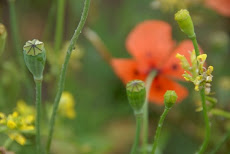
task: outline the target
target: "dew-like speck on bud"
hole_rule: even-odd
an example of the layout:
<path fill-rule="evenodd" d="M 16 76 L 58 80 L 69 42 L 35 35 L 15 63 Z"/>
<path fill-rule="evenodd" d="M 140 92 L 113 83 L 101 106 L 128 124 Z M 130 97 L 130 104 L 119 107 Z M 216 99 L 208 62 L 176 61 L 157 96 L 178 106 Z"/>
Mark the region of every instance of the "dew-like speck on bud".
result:
<path fill-rule="evenodd" d="M 126 86 L 126 89 L 129 102 L 131 106 L 134 110 L 135 114 L 141 114 L 142 112 L 142 108 L 144 104 L 146 96 L 146 92 L 145 83 L 143 81 L 139 80 L 132 80 L 134 81 L 130 81 Z"/>
<path fill-rule="evenodd" d="M 171 90 L 167 90 L 165 94 L 164 95 L 164 101 L 165 107 L 170 108 L 176 103 L 178 97 L 175 91 Z"/>
<path fill-rule="evenodd" d="M 39 41 L 35 39 L 31 41 L 27 41 L 23 48 L 24 59 L 27 67 L 34 77 L 35 80 L 42 80 L 43 76 L 43 72 L 45 64 L 46 56 L 46 52 L 44 47 L 44 43 Z"/>

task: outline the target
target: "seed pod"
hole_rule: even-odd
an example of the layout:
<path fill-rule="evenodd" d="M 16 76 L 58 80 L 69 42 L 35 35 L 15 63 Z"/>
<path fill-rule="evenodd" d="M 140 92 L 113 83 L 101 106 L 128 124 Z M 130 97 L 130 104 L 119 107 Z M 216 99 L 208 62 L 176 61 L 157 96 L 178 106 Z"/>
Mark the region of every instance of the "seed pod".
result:
<path fill-rule="evenodd" d="M 175 104 L 178 96 L 177 95 L 175 91 L 171 90 L 167 90 L 165 94 L 164 95 L 164 101 L 165 107 L 170 108 Z"/>
<path fill-rule="evenodd" d="M 129 102 L 131 106 L 134 110 L 135 114 L 139 114 L 142 113 L 142 108 L 145 101 L 146 94 L 145 83 L 143 81 L 139 80 L 135 80 L 131 81 L 126 85 L 126 89 Z"/>
<path fill-rule="evenodd" d="M 188 35 L 189 38 L 191 38 L 195 37 L 194 27 L 193 22 L 190 15 L 188 10 L 184 9 L 182 9 L 175 14 L 175 19 L 177 22 L 182 32 L 183 32 L 187 35 Z"/>
<path fill-rule="evenodd" d="M 45 48 L 44 47 L 44 43 L 39 41 L 35 39 L 31 41 L 27 41 L 23 48 L 24 59 L 27 67 L 34 77 L 35 80 L 42 80 L 43 76 L 43 72 L 45 64 L 46 56 Z"/>
<path fill-rule="evenodd" d="M 0 23 L 0 55 L 1 55 L 5 48 L 6 41 L 7 37 L 7 32 L 4 25 Z"/>

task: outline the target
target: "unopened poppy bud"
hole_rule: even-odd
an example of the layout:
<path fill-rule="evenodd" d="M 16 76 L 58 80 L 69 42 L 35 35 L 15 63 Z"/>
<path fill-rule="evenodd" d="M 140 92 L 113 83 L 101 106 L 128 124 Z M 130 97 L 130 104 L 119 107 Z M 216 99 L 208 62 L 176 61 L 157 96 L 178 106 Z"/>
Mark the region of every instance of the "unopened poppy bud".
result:
<path fill-rule="evenodd" d="M 171 90 L 167 90 L 165 94 L 164 95 L 164 103 L 166 108 L 171 108 L 176 102 L 178 96 L 177 95 L 175 91 Z"/>
<path fill-rule="evenodd" d="M 7 37 L 7 32 L 4 25 L 0 23 L 0 55 L 1 55 L 5 48 L 6 41 Z"/>
<path fill-rule="evenodd" d="M 135 114 L 140 114 L 142 113 L 142 109 L 145 99 L 146 95 L 146 91 L 145 84 L 143 81 L 139 80 L 132 80 L 134 81 L 130 81 L 126 86 L 126 89 L 129 102 L 131 106 L 134 110 Z"/>
<path fill-rule="evenodd" d="M 175 14 L 175 19 L 177 22 L 182 32 L 183 32 L 187 35 L 188 35 L 189 38 L 191 38 L 195 37 L 194 27 L 193 22 L 190 15 L 188 10 L 184 9 L 182 9 Z"/>
<path fill-rule="evenodd" d="M 27 67 L 34 77 L 35 80 L 42 80 L 43 76 L 43 72 L 45 64 L 46 56 L 45 48 L 44 47 L 44 43 L 39 41 L 35 39 L 31 41 L 27 41 L 23 48 L 24 59 Z"/>

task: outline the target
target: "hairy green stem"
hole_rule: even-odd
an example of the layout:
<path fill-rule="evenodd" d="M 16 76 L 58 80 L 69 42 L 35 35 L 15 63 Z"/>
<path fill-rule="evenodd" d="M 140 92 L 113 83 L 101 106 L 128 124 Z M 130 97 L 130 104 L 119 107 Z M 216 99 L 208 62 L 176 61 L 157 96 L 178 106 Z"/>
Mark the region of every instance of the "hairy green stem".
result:
<path fill-rule="evenodd" d="M 41 94 L 42 88 L 41 90 L 42 85 L 41 87 L 42 83 L 42 80 L 35 80 L 36 88 L 36 119 L 35 123 L 36 129 L 36 144 L 37 154 L 41 154 L 41 148 L 40 133 L 40 129 L 41 125 L 40 123 L 41 115 Z"/>
<path fill-rule="evenodd" d="M 90 5 L 90 1 L 92 0 L 85 0 L 84 8 L 82 14 L 80 21 L 77 28 L 74 33 L 71 40 L 66 54 L 64 63 L 62 67 L 59 81 L 58 86 L 58 91 L 57 91 L 53 106 L 52 114 L 51 116 L 49 132 L 48 136 L 48 140 L 46 150 L 47 154 L 49 153 L 52 139 L 53 133 L 54 131 L 55 119 L 59 104 L 60 99 L 64 88 L 65 79 L 67 68 L 71 54 L 74 48 L 76 42 L 84 26 L 85 22 L 87 18 L 88 13 Z"/>
<path fill-rule="evenodd" d="M 142 115 L 136 115 L 136 130 L 135 139 L 131 150 L 130 154 L 135 154 L 137 151 L 139 140 L 140 138 L 141 124 Z"/>
<path fill-rule="evenodd" d="M 210 129 L 210 123 L 209 121 L 207 109 L 206 102 L 205 90 L 203 87 L 200 91 L 201 101 L 202 101 L 203 115 L 205 123 L 205 138 L 198 152 L 198 154 L 203 154 L 207 147 L 209 142 L 211 130 Z M 197 57 L 198 55 L 199 57 L 200 53 L 196 37 L 195 35 L 192 39 L 191 37 L 191 39 L 193 43 L 196 54 Z"/>
<path fill-rule="evenodd" d="M 161 131 L 162 125 L 163 127 L 164 120 L 166 117 L 170 109 L 170 108 L 165 107 L 164 111 L 161 116 L 159 121 L 158 124 L 156 131 L 156 133 L 154 139 L 152 150 L 152 154 L 155 154 L 159 139 Z"/>
<path fill-rule="evenodd" d="M 230 135 L 230 129 L 221 140 L 216 146 L 215 149 L 209 154 L 216 154 L 223 144 L 229 139 Z"/>
<path fill-rule="evenodd" d="M 56 23 L 56 27 L 55 38 L 54 42 L 55 40 L 54 46 L 55 52 L 58 52 L 60 49 L 62 43 L 63 31 L 64 16 L 65 6 L 65 0 L 58 0 L 57 3 L 57 10 Z"/>
<path fill-rule="evenodd" d="M 148 143 L 148 99 L 151 86 L 154 79 L 157 73 L 157 71 L 153 70 L 155 71 L 150 72 L 147 78 L 145 84 L 146 82 L 146 97 L 145 102 L 143 108 L 143 151 L 144 149 L 143 153 L 146 154 L 148 153 L 147 149 Z"/>

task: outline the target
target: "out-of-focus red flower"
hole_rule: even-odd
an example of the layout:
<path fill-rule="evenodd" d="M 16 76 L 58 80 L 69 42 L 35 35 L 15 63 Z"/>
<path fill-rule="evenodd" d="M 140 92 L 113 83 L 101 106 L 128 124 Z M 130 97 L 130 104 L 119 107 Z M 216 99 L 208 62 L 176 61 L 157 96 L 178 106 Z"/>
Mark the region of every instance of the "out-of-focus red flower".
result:
<path fill-rule="evenodd" d="M 154 103 L 158 104 L 163 105 L 163 96 L 166 90 L 175 90 L 178 96 L 178 101 L 182 101 L 188 94 L 188 90 L 173 80 L 176 79 L 183 80 L 182 75 L 184 71 L 180 65 L 180 61 L 175 57 L 177 53 L 184 55 L 188 60 L 190 56 L 189 51 L 193 51 L 193 43 L 189 40 L 185 40 L 175 47 L 175 43 L 172 39 L 171 31 L 171 27 L 167 22 L 153 20 L 149 20 L 141 23 L 134 28 L 129 35 L 126 41 L 126 46 L 129 52 L 134 58 L 132 59 L 118 58 L 114 58 L 111 60 L 111 64 L 115 72 L 121 79 L 125 84 L 131 80 L 138 79 L 145 81 L 145 80 L 149 73 L 153 70 L 157 70 L 157 75 L 152 83 L 150 91 L 149 100 Z"/>
<path fill-rule="evenodd" d="M 215 10 L 222 15 L 230 17 L 230 0 L 206 0 L 206 4 L 210 7 Z"/>

